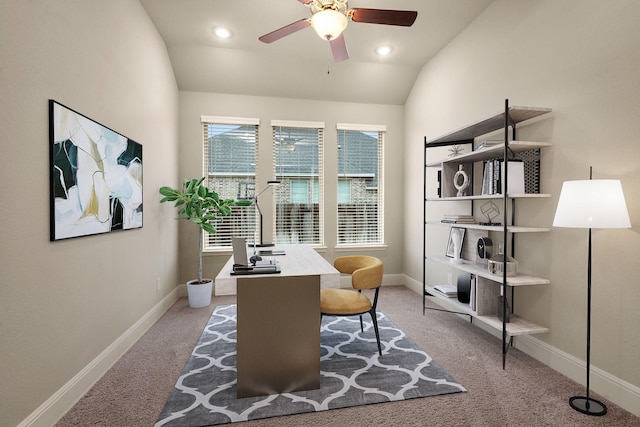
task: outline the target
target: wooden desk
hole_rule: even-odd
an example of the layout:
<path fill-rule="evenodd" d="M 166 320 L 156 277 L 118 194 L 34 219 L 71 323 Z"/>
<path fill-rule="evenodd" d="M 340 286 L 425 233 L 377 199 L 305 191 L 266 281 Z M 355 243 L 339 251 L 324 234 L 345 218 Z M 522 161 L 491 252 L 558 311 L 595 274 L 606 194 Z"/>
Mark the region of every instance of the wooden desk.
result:
<path fill-rule="evenodd" d="M 320 388 L 320 321 L 319 300 L 321 287 L 339 287 L 340 273 L 311 247 L 307 245 L 283 245 L 276 248 L 286 250 L 286 255 L 273 257 L 281 263 L 281 274 L 231 276 L 232 257 L 215 279 L 216 295 L 237 293 L 237 396 L 240 398 Z"/>

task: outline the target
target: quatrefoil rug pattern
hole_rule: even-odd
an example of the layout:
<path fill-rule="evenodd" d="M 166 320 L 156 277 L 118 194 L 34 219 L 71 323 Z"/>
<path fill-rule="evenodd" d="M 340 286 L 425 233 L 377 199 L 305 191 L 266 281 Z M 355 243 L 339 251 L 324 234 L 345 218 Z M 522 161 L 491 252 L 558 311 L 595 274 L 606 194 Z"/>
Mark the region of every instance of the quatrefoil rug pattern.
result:
<path fill-rule="evenodd" d="M 236 396 L 236 305 L 224 305 L 216 307 L 187 364 L 177 382 L 155 426 L 199 427 L 287 415 L 432 396 L 467 391 L 456 380 L 436 364 L 429 355 L 422 351 L 382 313 L 378 313 L 378 322 L 384 355 L 379 356 L 371 322 L 366 321 L 363 334 L 357 317 L 324 317 L 321 329 L 321 389 L 239 399 Z"/>

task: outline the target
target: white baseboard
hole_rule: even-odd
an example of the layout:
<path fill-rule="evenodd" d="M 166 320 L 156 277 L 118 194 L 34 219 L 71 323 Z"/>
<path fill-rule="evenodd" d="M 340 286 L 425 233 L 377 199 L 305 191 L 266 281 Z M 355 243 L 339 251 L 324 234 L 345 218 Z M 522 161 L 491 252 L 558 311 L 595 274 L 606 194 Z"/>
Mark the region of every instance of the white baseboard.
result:
<path fill-rule="evenodd" d="M 585 386 L 586 382 L 586 362 L 575 357 L 533 336 L 519 336 L 514 339 L 515 347 L 520 350 L 573 380 Z M 602 396 L 635 415 L 640 417 L 640 387 L 635 386 L 597 367 L 592 364 L 590 372 L 590 390 Z M 576 395 L 584 395 L 586 389 L 576 390 Z"/>
<path fill-rule="evenodd" d="M 383 277 L 382 285 L 384 286 L 389 285 L 400 285 L 404 283 L 404 275 L 402 274 L 384 274 Z"/>
<path fill-rule="evenodd" d="M 586 362 L 579 359 L 533 336 L 524 336 L 514 337 L 514 347 L 582 385 L 586 384 Z M 640 388 L 621 379 L 592 365 L 590 379 L 590 389 L 619 406 L 635 415 L 640 417 Z M 423 290 L 422 283 L 405 275 L 401 282 L 407 287 L 421 295 Z M 474 321 L 473 325 L 485 330 L 501 339 L 501 333 L 492 328 L 490 328 L 478 321 Z M 437 299 L 432 300 L 437 303 L 442 302 Z M 577 394 L 585 394 L 578 391 Z"/>
<path fill-rule="evenodd" d="M 188 295 L 187 287 L 186 283 L 180 283 L 177 288 L 177 292 L 178 298 L 185 297 L 189 296 Z"/>
<path fill-rule="evenodd" d="M 132 326 L 54 394 L 50 397 L 16 427 L 49 427 L 53 425 L 81 398 L 86 394 L 89 390 L 133 345 L 178 299 L 178 288 L 177 287 L 136 322 Z"/>
<path fill-rule="evenodd" d="M 404 283 L 404 285 L 415 292 L 421 296 L 423 291 L 423 287 L 422 283 L 408 276 L 404 275 L 403 280 L 401 283 Z"/>

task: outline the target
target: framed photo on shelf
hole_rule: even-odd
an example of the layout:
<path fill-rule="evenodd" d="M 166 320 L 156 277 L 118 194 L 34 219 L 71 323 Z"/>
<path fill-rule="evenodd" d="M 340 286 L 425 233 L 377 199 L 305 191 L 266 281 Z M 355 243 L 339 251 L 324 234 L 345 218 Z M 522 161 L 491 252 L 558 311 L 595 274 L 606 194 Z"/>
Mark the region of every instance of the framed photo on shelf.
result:
<path fill-rule="evenodd" d="M 446 252 L 446 256 L 452 258 L 461 258 L 462 249 L 466 228 L 455 227 L 451 227 L 450 230 L 448 242 Z M 460 243 L 457 249 L 457 255 L 456 250 L 454 242 L 454 237 L 456 234 L 460 234 Z"/>

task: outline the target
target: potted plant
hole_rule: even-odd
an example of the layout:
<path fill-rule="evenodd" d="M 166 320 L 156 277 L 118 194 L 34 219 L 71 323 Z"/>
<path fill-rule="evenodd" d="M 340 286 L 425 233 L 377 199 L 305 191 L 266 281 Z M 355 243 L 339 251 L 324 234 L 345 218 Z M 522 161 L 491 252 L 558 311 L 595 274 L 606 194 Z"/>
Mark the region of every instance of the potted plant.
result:
<path fill-rule="evenodd" d="M 158 190 L 163 197 L 159 203 L 175 202 L 175 206 L 178 210 L 178 219 L 190 220 L 198 226 L 198 278 L 187 282 L 187 288 L 190 307 L 195 308 L 208 306 L 211 301 L 213 279 L 202 278 L 202 264 L 203 230 L 211 234 L 216 232 L 214 222 L 231 213 L 231 205 L 249 205 L 251 201 L 242 201 L 238 202 L 232 199 L 221 199 L 217 193 L 203 184 L 205 177 L 198 179 L 187 179 L 183 182 L 182 189 L 176 189 L 165 185 Z"/>

